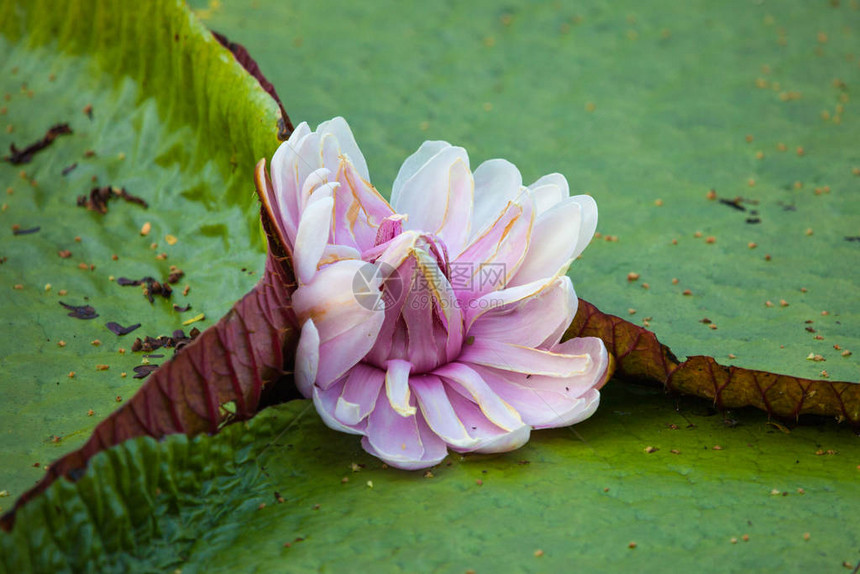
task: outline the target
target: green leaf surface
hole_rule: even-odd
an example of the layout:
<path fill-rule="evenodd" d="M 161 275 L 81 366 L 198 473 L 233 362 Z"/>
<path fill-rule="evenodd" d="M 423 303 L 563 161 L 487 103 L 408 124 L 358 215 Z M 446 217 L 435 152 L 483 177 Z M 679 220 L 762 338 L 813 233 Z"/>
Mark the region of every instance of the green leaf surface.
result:
<path fill-rule="evenodd" d="M 362 451 L 354 437 L 326 429 L 306 400 L 267 409 L 247 424 L 230 426 L 216 437 L 136 439 L 98 455 L 79 482 L 58 481 L 43 496 L 21 510 L 12 534 L 0 534 L 0 572 L 55 570 L 225 572 L 276 571 L 475 572 L 549 572 L 569 570 L 610 572 L 775 571 L 836 571 L 858 559 L 860 520 L 853 510 L 858 496 L 856 440 L 847 429 L 804 427 L 787 433 L 763 423 L 757 413 L 739 413 L 732 428 L 696 401 L 682 402 L 677 412 L 659 391 L 611 385 L 596 416 L 573 429 L 539 431 L 522 450 L 500 456 L 451 456 L 429 475 L 386 468 Z"/>
<path fill-rule="evenodd" d="M 3 441 L 0 489 L 15 498 L 41 477 L 44 465 L 82 444 L 95 426 L 141 386 L 132 369 L 146 360 L 130 350 L 135 337 L 169 335 L 176 329 L 190 330 L 183 322 L 203 312 L 207 319 L 192 325 L 204 328 L 215 321 L 258 281 L 264 258 L 252 178 L 254 161 L 275 149 L 277 106 L 180 3 L 168 0 L 132 6 L 122 2 L 72 2 L 58 12 L 51 2 L 0 3 L 0 156 L 14 143 L 19 149 L 41 138 L 52 125 L 67 122 L 74 133 L 61 136 L 23 166 L 0 162 L 0 178 L 5 189 L 0 200 L 0 294 L 0 435 Z M 99 186 L 117 186 L 149 202 L 149 209 L 113 198 L 105 215 L 76 206 L 76 198 Z M 172 264 L 186 272 L 169 299 L 158 297 L 150 304 L 137 286 L 118 286 L 117 277 L 167 279 Z M 93 305 L 99 317 L 89 320 L 72 319 L 59 301 L 72 305 Z M 140 329 L 119 338 L 104 326 L 111 320 L 125 326 L 140 323 Z M 167 349 L 148 361 L 156 365 L 170 357 L 173 350 Z M 39 232 L 14 236 L 13 225 Z M 139 232 L 147 222 L 152 228 L 146 237 Z M 72 252 L 68 259 L 57 255 L 62 249 Z M 180 314 L 173 304 L 192 308 Z M 78 166 L 64 175 L 64 167 Z"/>
<path fill-rule="evenodd" d="M 592 193 L 600 208 L 599 232 L 618 241 L 596 240 L 571 271 L 578 294 L 607 312 L 645 323 L 680 357 L 698 354 L 715 356 L 721 363 L 814 379 L 860 382 L 860 241 L 846 241 L 860 232 L 860 154 L 860 132 L 854 90 L 860 80 L 860 6 L 856 0 L 837 2 L 661 1 L 651 2 L 591 0 L 574 4 L 547 2 L 501 5 L 491 2 L 405 4 L 391 1 L 290 3 L 263 0 L 251 4 L 229 0 L 210 8 L 196 1 L 209 26 L 245 44 L 280 91 L 294 121 L 318 122 L 338 114 L 348 118 L 368 159 L 375 185 L 386 194 L 403 159 L 425 139 L 445 139 L 469 149 L 473 166 L 490 157 L 505 157 L 520 167 L 527 184 L 551 169 L 566 174 L 575 193 Z M 721 199 L 743 198 L 744 212 L 705 196 L 713 188 Z M 627 281 L 630 271 L 640 275 L 639 281 Z M 820 354 L 825 362 L 806 360 Z"/>

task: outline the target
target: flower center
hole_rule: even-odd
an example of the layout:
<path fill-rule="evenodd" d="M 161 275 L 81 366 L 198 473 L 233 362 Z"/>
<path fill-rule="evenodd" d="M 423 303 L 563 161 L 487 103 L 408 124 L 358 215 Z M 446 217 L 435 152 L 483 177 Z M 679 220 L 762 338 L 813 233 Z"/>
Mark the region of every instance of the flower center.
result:
<path fill-rule="evenodd" d="M 383 284 L 383 295 L 385 319 L 375 345 L 364 359 L 367 363 L 386 370 L 389 359 L 407 360 L 412 365 L 411 374 L 426 373 L 453 360 L 459 355 L 463 339 L 463 318 L 449 280 L 449 267 L 446 247 L 443 241 L 434 235 L 403 231 L 400 216 L 394 216 L 383 221 L 377 233 L 376 246 L 363 254 L 364 259 L 375 262 L 382 267 L 388 261 L 397 264 L 396 268 L 389 266 L 388 275 Z"/>

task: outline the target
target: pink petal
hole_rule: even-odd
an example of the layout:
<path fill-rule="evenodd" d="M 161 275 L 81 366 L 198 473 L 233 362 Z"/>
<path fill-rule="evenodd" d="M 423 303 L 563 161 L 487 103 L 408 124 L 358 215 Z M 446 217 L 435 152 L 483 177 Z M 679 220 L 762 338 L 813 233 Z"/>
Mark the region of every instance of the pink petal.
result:
<path fill-rule="evenodd" d="M 395 467 L 408 470 L 424 468 L 438 464 L 447 454 L 445 443 L 432 432 L 419 414 L 405 417 L 394 411 L 382 390 L 375 407 L 369 417 L 362 444 L 366 451 Z"/>
<path fill-rule="evenodd" d="M 591 415 L 597 407 L 599 400 L 598 387 L 604 383 L 609 360 L 607 351 L 601 340 L 596 338 L 579 338 L 570 340 L 557 346 L 554 351 L 567 354 L 588 354 L 592 359 L 589 369 L 580 374 L 562 378 L 526 374 L 481 367 L 475 367 L 491 389 L 517 410 L 525 422 L 535 428 L 553 428 L 576 423 Z"/>
<path fill-rule="evenodd" d="M 368 309 L 357 301 L 354 292 L 356 277 L 369 264 L 361 261 L 348 260 L 337 262 L 319 270 L 311 282 L 302 285 L 294 292 L 292 302 L 301 323 L 312 317 L 319 332 L 320 343 L 320 362 L 316 383 L 319 387 L 325 388 L 363 358 L 374 345 L 384 318 L 384 313 Z M 370 283 L 363 286 L 371 290 L 378 290 L 380 285 L 378 280 L 371 278 Z"/>
<path fill-rule="evenodd" d="M 373 410 L 385 379 L 385 372 L 379 369 L 359 363 L 350 370 L 346 377 L 342 392 L 337 400 L 334 416 L 343 423 L 349 425 L 356 425 L 365 419 Z"/>
<path fill-rule="evenodd" d="M 569 355 L 562 352 L 552 352 L 518 345 L 483 339 L 477 339 L 470 345 L 465 345 L 458 362 L 468 363 L 531 375 L 542 375 L 559 378 L 568 377 L 586 372 L 592 365 L 593 361 L 588 354 Z"/>
<path fill-rule="evenodd" d="M 385 377 L 385 390 L 387 399 L 393 409 L 401 416 L 406 417 L 414 415 L 416 411 L 415 407 L 411 405 L 411 397 L 409 381 L 409 375 L 413 365 L 410 362 L 398 359 L 394 359 L 387 362 L 388 368 Z"/>
<path fill-rule="evenodd" d="M 569 276 L 560 276 L 545 282 L 537 281 L 521 286 L 489 293 L 477 301 L 478 310 L 467 316 L 468 334 L 478 340 L 490 340 L 506 343 L 512 343 L 528 347 L 541 347 L 549 338 L 549 344 L 554 345 L 569 326 L 576 312 L 578 302 Z M 481 309 L 484 300 L 487 304 Z"/>
<path fill-rule="evenodd" d="M 319 361 L 320 343 L 319 334 L 312 319 L 308 319 L 302 327 L 296 352 L 295 367 L 295 380 L 297 388 L 305 398 L 310 398 L 312 394 L 312 388 L 317 376 Z"/>
<path fill-rule="evenodd" d="M 359 260 L 344 260 L 329 265 L 319 270 L 311 282 L 299 286 L 294 293 L 292 300 L 293 308 L 302 323 L 309 318 L 313 318 L 322 340 L 324 342 L 373 318 L 378 313 L 359 304 L 353 291 L 357 276 L 369 264 Z M 367 283 L 361 285 L 368 289 L 370 295 L 381 290 L 381 279 L 369 275 Z"/>
<path fill-rule="evenodd" d="M 486 418 L 494 424 L 506 431 L 513 431 L 523 424 L 522 420 L 516 410 L 497 395 L 474 369 L 460 362 L 452 362 L 434 370 L 434 375 L 441 377 L 453 388 L 477 404 Z"/>
<path fill-rule="evenodd" d="M 475 200 L 472 219 L 472 233 L 482 233 L 488 225 L 499 218 L 508 203 L 514 201 L 520 194 L 522 186 L 522 180 L 520 172 L 512 163 L 502 159 L 494 159 L 483 162 L 474 172 L 474 196 Z"/>
<path fill-rule="evenodd" d="M 499 218 L 481 234 L 473 238 L 471 243 L 453 262 L 451 268 L 451 281 L 462 307 L 469 307 L 468 302 L 489 292 L 505 288 L 520 266 L 527 252 L 534 218 L 533 202 L 529 196 L 522 198 L 522 203 L 509 203 Z"/>
<path fill-rule="evenodd" d="M 527 442 L 530 436 L 530 426 L 523 423 L 511 430 L 503 430 L 489 421 L 481 409 L 474 403 L 456 392 L 450 392 L 449 397 L 454 411 L 471 436 L 477 440 L 475 445 L 464 450 L 452 444 L 452 449 L 461 452 L 496 453 L 508 452 L 521 447 Z"/>
<path fill-rule="evenodd" d="M 463 165 L 454 171 L 458 178 L 462 178 L 463 167 L 471 180 L 468 165 L 468 156 L 463 148 L 448 146 L 435 155 L 417 170 L 400 188 L 394 208 L 399 213 L 407 214 L 408 218 L 404 227 L 407 229 L 431 233 L 437 233 L 443 226 L 449 206 L 452 202 L 451 193 L 455 190 L 459 193 L 464 193 L 461 183 L 452 189 L 451 182 L 451 169 L 459 161 Z"/>
<path fill-rule="evenodd" d="M 302 215 L 296 235 L 294 254 L 293 252 L 296 274 L 301 284 L 309 283 L 315 274 L 319 263 L 329 239 L 332 218 L 333 198 L 328 197 L 310 203 Z"/>
<path fill-rule="evenodd" d="M 372 312 L 366 321 L 331 339 L 322 342 L 320 346 L 320 363 L 317 376 L 316 385 L 324 389 L 364 358 L 373 346 L 382 324 L 384 314 L 380 312 Z"/>
<path fill-rule="evenodd" d="M 423 303 L 423 306 L 435 311 L 434 315 L 425 316 L 428 331 L 432 330 L 434 320 L 440 320 L 446 333 L 445 348 L 445 359 L 450 362 L 459 354 L 464 336 L 462 312 L 456 298 L 456 294 L 448 280 L 437 265 L 435 260 L 425 250 L 415 250 L 415 255 L 418 267 L 423 273 L 423 281 L 427 288 L 417 291 L 410 292 L 414 297 L 407 301 L 407 307 L 414 307 L 416 303 Z M 417 345 L 413 345 L 410 341 L 410 352 L 417 351 Z M 410 331 L 410 339 L 417 330 L 413 327 Z M 408 310 L 404 309 L 404 318 Z M 434 361 L 434 365 L 439 361 Z"/>
<path fill-rule="evenodd" d="M 438 377 L 431 375 L 419 375 L 411 377 L 410 384 L 416 396 L 421 412 L 432 431 L 449 445 L 458 449 L 468 450 L 478 445 L 479 441 L 471 437 L 455 412 L 442 382 Z"/>
<path fill-rule="evenodd" d="M 420 145 L 418 150 L 406 159 L 402 165 L 393 183 L 390 199 L 391 205 L 396 206 L 398 203 L 400 194 L 404 184 L 420 169 L 431 159 L 444 149 L 452 147 L 448 142 L 442 141 L 426 141 Z"/>
<path fill-rule="evenodd" d="M 335 417 L 335 413 L 338 399 L 342 391 L 346 378 L 344 377 L 333 383 L 327 390 L 323 390 L 316 386 L 313 387 L 313 401 L 316 409 L 324 423 L 329 427 L 335 430 L 351 434 L 362 434 L 367 424 L 363 422 L 356 426 L 346 425 L 342 423 Z"/>
<path fill-rule="evenodd" d="M 383 221 L 394 213 L 388 203 L 348 160 L 342 160 L 337 171 L 337 181 L 341 184 L 335 194 L 335 223 L 334 236 L 335 242 L 352 246 L 360 250 L 368 249 L 374 246 L 378 228 Z"/>

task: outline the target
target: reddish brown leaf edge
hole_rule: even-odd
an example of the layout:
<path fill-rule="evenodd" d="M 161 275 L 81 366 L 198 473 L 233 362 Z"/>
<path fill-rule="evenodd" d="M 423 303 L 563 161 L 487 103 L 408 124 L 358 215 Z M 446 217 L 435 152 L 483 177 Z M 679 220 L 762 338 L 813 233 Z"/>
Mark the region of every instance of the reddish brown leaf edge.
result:
<path fill-rule="evenodd" d="M 813 415 L 832 417 L 860 428 L 860 384 L 825 380 L 813 380 L 718 364 L 714 358 L 706 356 L 692 356 L 680 362 L 669 348 L 659 342 L 655 334 L 616 316 L 603 313 L 590 303 L 580 299 L 577 313 L 565 336 L 568 338 L 586 336 L 600 337 L 616 360 L 616 378 L 661 384 L 666 391 L 697 396 L 711 401 L 718 410 L 751 406 L 766 411 L 769 416 L 788 422 L 800 422 L 802 416 Z"/>

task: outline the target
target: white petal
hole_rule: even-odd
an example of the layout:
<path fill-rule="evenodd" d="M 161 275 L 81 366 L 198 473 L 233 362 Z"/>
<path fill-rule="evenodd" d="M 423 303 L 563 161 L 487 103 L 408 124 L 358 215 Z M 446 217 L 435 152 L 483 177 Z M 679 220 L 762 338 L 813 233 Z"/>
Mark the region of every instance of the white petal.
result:
<path fill-rule="evenodd" d="M 475 189 L 474 193 L 475 201 L 472 222 L 472 231 L 473 235 L 481 232 L 499 217 L 510 201 L 514 201 L 519 196 L 522 186 L 522 178 L 520 172 L 512 163 L 502 159 L 494 159 L 483 162 L 474 172 Z"/>
<path fill-rule="evenodd" d="M 322 123 L 317 127 L 317 132 L 324 134 L 321 142 L 323 146 L 332 145 L 328 142 L 336 141 L 335 149 L 337 154 L 334 158 L 325 157 L 325 166 L 335 172 L 339 163 L 336 156 L 343 155 L 348 157 L 358 172 L 364 180 L 369 181 L 370 179 L 365 159 L 358 146 L 351 130 L 345 119 L 341 117 L 336 117 L 331 120 Z M 330 137 L 334 135 L 334 141 Z"/>
<path fill-rule="evenodd" d="M 452 147 L 449 143 L 444 141 L 426 141 L 420 145 L 418 150 L 406 159 L 402 165 L 392 186 L 390 201 L 393 206 L 396 206 L 404 183 L 408 180 L 423 166 L 433 157 L 446 148 Z"/>
<path fill-rule="evenodd" d="M 597 219 L 597 211 L 593 199 L 587 196 L 575 196 L 567 199 L 557 204 L 536 218 L 531 237 L 530 248 L 525 257 L 522 264 L 510 282 L 512 287 L 556 275 L 558 271 L 581 253 L 587 245 L 593 235 Z"/>
<path fill-rule="evenodd" d="M 331 174 L 330 170 L 326 168 L 319 168 L 311 173 L 303 183 L 299 201 L 299 209 L 300 213 L 304 211 L 309 199 L 315 190 L 322 185 L 328 182 Z"/>
<path fill-rule="evenodd" d="M 312 319 L 309 319 L 303 324 L 296 352 L 295 367 L 295 381 L 298 389 L 304 397 L 310 398 L 313 392 L 312 388 L 317 376 L 319 361 L 319 347 L 320 343 L 319 334 Z"/>
<path fill-rule="evenodd" d="M 535 198 L 538 216 L 558 203 L 569 197 L 569 186 L 567 180 L 562 174 L 556 173 L 551 173 L 540 178 L 529 186 L 533 193 Z"/>
<path fill-rule="evenodd" d="M 312 201 L 307 207 L 301 218 L 295 240 L 294 261 L 296 272 L 300 283 L 305 284 L 310 282 L 316 273 L 318 265 L 329 240 L 334 202 L 331 197 L 324 197 L 317 201 Z"/>
<path fill-rule="evenodd" d="M 459 147 L 447 147 L 434 156 L 404 183 L 393 206 L 396 212 L 409 215 L 404 227 L 408 229 L 432 233 L 437 233 L 444 223 L 449 201 L 451 187 L 450 182 L 451 167 L 459 160 L 468 168 L 468 156 L 465 150 Z"/>

